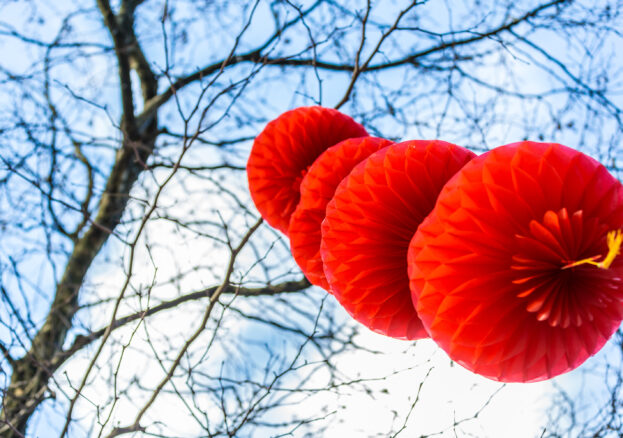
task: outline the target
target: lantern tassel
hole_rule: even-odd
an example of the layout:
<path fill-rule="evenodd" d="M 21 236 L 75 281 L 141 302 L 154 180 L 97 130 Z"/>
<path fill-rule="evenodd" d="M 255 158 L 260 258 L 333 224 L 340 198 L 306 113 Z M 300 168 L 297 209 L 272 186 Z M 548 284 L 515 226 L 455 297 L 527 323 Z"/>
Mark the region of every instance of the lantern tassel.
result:
<path fill-rule="evenodd" d="M 590 264 L 602 269 L 607 269 L 610 267 L 617 255 L 619 255 L 621 250 L 621 246 L 623 243 L 623 234 L 621 229 L 608 232 L 607 237 L 608 252 L 602 261 L 598 262 L 595 260 L 600 257 L 599 255 L 587 258 L 567 264 L 560 269 L 566 269 L 585 264 Z"/>

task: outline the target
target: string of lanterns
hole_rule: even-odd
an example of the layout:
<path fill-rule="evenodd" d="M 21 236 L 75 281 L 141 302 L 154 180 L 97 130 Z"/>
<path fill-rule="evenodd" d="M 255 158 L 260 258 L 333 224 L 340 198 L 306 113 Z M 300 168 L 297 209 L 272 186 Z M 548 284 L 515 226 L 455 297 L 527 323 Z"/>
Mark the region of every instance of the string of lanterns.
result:
<path fill-rule="evenodd" d="M 401 339 L 432 338 L 457 364 L 488 378 L 509 383 L 545 380 L 574 369 L 601 349 L 623 320 L 623 257 L 617 257 L 623 238 L 623 186 L 599 162 L 580 152 L 556 143 L 521 142 L 498 147 L 478 156 L 463 147 L 438 140 L 414 140 L 397 143 L 370 136 L 360 124 L 336 110 L 315 106 L 290 110 L 269 123 L 254 141 L 247 167 L 250 194 L 263 219 L 290 238 L 293 257 L 311 283 L 328 290 L 353 318 L 378 333 Z"/>

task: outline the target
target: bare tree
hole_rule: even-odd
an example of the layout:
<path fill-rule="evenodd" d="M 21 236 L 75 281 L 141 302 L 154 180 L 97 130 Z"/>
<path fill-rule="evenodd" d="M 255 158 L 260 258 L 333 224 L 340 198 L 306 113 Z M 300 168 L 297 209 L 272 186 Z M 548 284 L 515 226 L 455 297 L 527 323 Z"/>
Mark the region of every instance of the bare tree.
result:
<path fill-rule="evenodd" d="M 325 292 L 311 287 L 290 258 L 287 239 L 263 224 L 249 199 L 244 170 L 251 141 L 269 120 L 295 106 L 317 104 L 336 107 L 353 116 L 375 135 L 394 139 L 441 138 L 479 151 L 522 138 L 562 142 L 587 151 L 617 172 L 622 131 L 621 64 L 617 57 L 623 4 L 617 0 L 433 1 L 143 0 L 25 1 L 0 3 L 0 233 L 0 342 L 3 385 L 0 436 L 24 437 L 37 427 L 53 436 L 178 436 L 188 434 L 211 436 L 319 436 L 339 420 L 341 411 L 309 400 L 350 390 L 370 393 L 369 381 L 344 374 L 338 364 L 348 352 L 376 352 L 357 341 L 358 326 L 336 312 L 336 302 Z M 413 364 L 424 373 L 410 406 L 383 436 L 403 433 L 426 378 L 435 366 L 423 359 Z M 491 403 L 490 397 L 452 428 L 473 420 Z M 184 415 L 189 431 L 179 431 L 169 416 Z M 621 432 L 620 423 L 605 419 L 609 426 Z"/>

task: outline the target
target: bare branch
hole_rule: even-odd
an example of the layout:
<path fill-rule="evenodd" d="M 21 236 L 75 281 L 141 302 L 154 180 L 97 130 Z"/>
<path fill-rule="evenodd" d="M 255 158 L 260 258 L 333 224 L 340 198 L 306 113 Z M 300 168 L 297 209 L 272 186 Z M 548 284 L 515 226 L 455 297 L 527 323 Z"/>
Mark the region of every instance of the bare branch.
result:
<path fill-rule="evenodd" d="M 184 295 L 172 300 L 161 303 L 139 312 L 116 319 L 111 327 L 102 328 L 86 335 L 78 335 L 74 341 L 70 348 L 59 353 L 53 362 L 53 368 L 56 368 L 74 354 L 83 348 L 104 335 L 107 331 L 111 331 L 124 326 L 134 321 L 141 320 L 165 310 L 175 309 L 180 305 L 187 302 L 206 299 L 211 299 L 217 290 L 221 289 L 221 294 L 232 294 L 242 297 L 252 297 L 271 296 L 286 293 L 293 293 L 303 291 L 311 286 L 307 278 L 296 281 L 289 281 L 273 285 L 269 285 L 258 288 L 248 288 L 230 284 L 223 288 L 220 286 L 216 286 Z"/>

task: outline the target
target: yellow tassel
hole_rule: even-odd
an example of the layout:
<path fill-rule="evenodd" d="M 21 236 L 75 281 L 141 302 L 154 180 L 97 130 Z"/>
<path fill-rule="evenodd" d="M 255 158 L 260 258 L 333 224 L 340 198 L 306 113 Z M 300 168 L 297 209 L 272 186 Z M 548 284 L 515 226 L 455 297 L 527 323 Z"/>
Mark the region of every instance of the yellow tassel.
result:
<path fill-rule="evenodd" d="M 599 255 L 587 258 L 574 262 L 568 264 L 562 267 L 562 269 L 566 269 L 584 264 L 590 264 L 602 269 L 608 269 L 611 265 L 616 257 L 616 256 L 620 254 L 621 246 L 623 243 L 623 234 L 620 229 L 608 232 L 607 237 L 608 252 L 602 261 L 596 262 L 595 260 L 600 257 Z"/>

